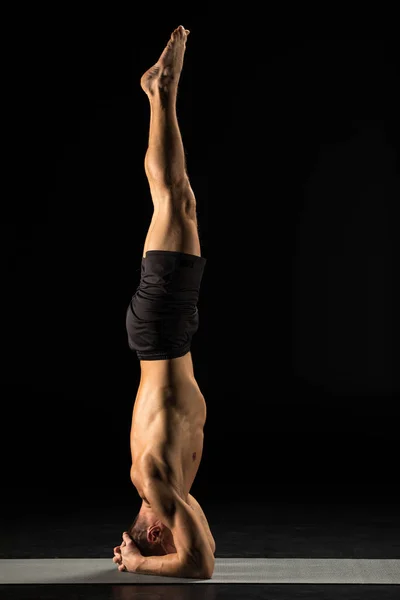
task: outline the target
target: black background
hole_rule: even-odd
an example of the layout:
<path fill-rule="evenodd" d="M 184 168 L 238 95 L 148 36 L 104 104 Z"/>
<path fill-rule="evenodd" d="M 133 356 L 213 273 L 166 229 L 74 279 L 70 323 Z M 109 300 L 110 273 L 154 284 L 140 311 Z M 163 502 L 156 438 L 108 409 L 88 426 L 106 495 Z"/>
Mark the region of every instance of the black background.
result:
<path fill-rule="evenodd" d="M 9 498 L 78 498 L 130 493 L 129 423 L 139 378 L 139 363 L 127 345 L 124 313 L 139 280 L 140 257 L 152 209 L 143 163 L 147 143 L 149 106 L 139 84 L 141 74 L 156 61 L 172 30 L 180 24 L 191 29 L 178 101 L 178 115 L 186 150 L 188 171 L 197 199 L 200 238 L 207 263 L 199 302 L 200 326 L 192 347 L 196 376 L 208 403 L 203 461 L 194 487 L 211 497 L 274 497 L 287 495 L 298 498 L 396 495 L 399 380 L 398 264 L 399 178 L 398 65 L 393 38 L 299 34 L 285 37 L 270 24 L 265 30 L 257 17 L 216 21 L 205 8 L 181 9 L 141 7 L 145 15 L 112 12 L 26 14 L 9 51 L 13 59 L 4 120 L 10 131 L 6 145 L 11 185 L 3 190 L 2 253 L 4 262 L 2 326 L 3 484 Z"/>

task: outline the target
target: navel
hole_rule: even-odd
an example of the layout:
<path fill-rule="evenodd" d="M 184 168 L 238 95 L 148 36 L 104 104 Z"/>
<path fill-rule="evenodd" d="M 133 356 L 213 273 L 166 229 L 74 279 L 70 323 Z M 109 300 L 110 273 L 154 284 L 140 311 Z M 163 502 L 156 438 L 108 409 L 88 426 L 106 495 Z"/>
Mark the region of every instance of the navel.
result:
<path fill-rule="evenodd" d="M 192 455 L 192 460 L 195 461 L 196 459 L 196 457 L 197 455 L 195 451 Z"/>

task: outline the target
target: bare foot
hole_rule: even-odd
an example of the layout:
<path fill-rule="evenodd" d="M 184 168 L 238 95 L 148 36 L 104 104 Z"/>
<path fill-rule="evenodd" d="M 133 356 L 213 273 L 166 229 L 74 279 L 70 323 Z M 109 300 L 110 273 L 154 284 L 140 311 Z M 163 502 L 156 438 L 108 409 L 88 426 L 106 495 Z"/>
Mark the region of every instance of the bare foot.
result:
<path fill-rule="evenodd" d="M 156 64 L 147 71 L 141 78 L 141 87 L 149 97 L 154 95 L 157 88 L 164 92 L 177 89 L 181 71 L 182 69 L 187 37 L 190 32 L 182 26 L 174 30 L 168 43 Z"/>

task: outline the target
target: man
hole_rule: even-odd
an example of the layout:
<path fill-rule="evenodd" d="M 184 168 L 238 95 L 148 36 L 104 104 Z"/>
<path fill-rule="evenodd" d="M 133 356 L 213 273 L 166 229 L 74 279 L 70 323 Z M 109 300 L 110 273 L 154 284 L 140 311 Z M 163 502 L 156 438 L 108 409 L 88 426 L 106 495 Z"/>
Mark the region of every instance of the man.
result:
<path fill-rule="evenodd" d="M 206 518 L 199 504 L 189 493 L 199 467 L 203 448 L 203 433 L 206 416 L 206 402 L 195 379 L 190 349 L 192 337 L 199 325 L 197 307 L 200 285 L 206 261 L 201 255 L 196 212 L 196 200 L 187 175 L 183 145 L 176 114 L 177 91 L 189 31 L 180 25 L 173 33 L 157 63 L 142 76 L 141 85 L 150 101 L 150 125 L 148 147 L 145 158 L 145 170 L 149 185 L 154 209 L 143 252 L 140 283 L 128 307 L 126 321 L 129 345 L 140 361 L 141 378 L 133 410 L 130 444 L 132 456 L 131 479 L 143 501 L 140 511 L 128 532 L 123 532 L 123 542 L 114 549 L 114 560 L 120 571 L 178 577 L 210 579 L 215 568 L 215 543 Z"/>

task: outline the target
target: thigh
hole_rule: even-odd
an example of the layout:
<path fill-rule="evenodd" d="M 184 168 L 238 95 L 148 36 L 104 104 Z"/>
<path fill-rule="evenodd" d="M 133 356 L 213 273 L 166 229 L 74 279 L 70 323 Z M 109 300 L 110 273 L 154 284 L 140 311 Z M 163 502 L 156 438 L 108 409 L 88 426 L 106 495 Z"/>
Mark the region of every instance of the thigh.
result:
<path fill-rule="evenodd" d="M 197 220 L 195 216 L 189 216 L 181 210 L 177 210 L 169 206 L 167 207 L 155 207 L 154 211 L 144 245 L 143 256 L 145 256 L 148 250 L 160 250 L 181 252 L 201 256 L 200 242 L 198 232 Z"/>

